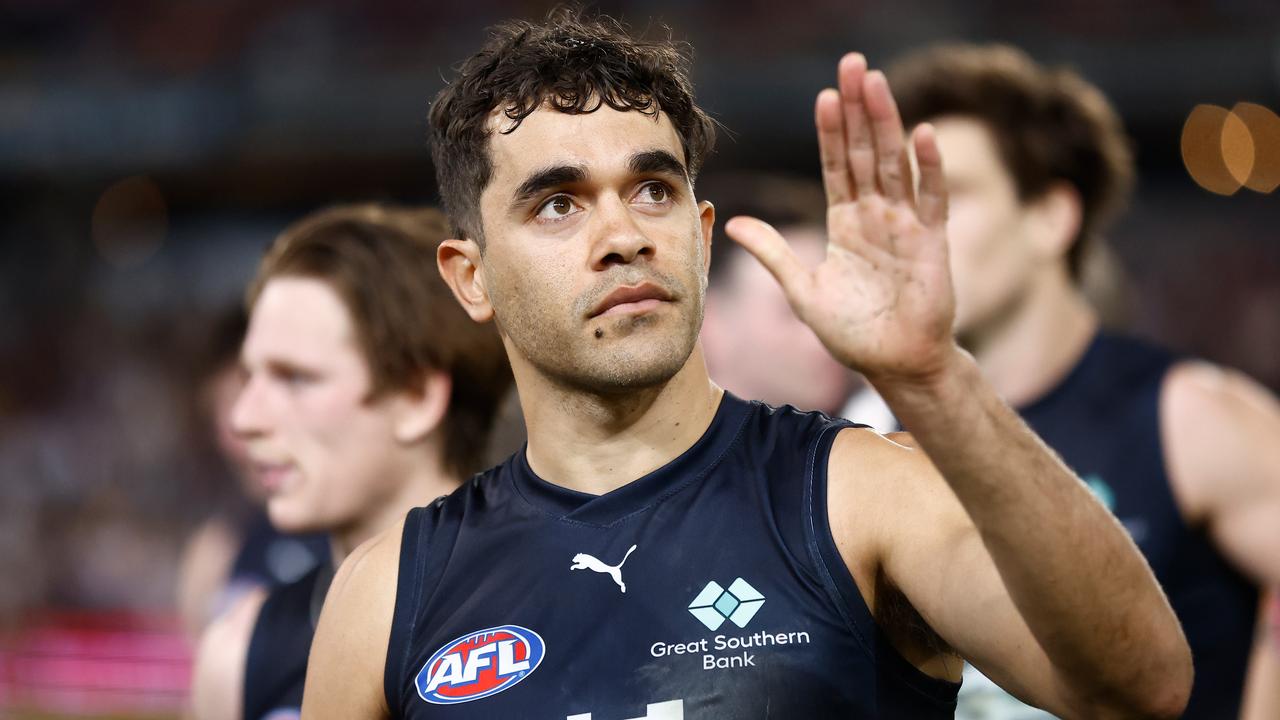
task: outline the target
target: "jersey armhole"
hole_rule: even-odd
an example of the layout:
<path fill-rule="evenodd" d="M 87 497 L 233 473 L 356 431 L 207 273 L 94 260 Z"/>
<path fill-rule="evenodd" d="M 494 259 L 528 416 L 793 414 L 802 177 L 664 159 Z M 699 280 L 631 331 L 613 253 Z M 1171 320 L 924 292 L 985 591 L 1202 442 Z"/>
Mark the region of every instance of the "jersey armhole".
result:
<path fill-rule="evenodd" d="M 811 562 L 817 569 L 823 586 L 850 631 L 881 672 L 891 672 L 905 687 L 942 707 L 954 707 L 959 684 L 926 675 L 900 655 L 879 629 L 863 597 L 836 544 L 829 521 L 827 496 L 829 458 L 834 441 L 842 430 L 864 426 L 846 422 L 824 429 L 809 449 L 805 470 L 805 526 Z"/>
<path fill-rule="evenodd" d="M 395 602 L 384 672 L 384 693 L 391 718 L 400 718 L 404 706 L 403 680 L 406 676 L 405 669 L 416 628 L 416 611 L 419 606 L 425 564 L 419 559 L 419 551 L 422 521 L 427 508 L 419 507 L 409 511 L 405 519 L 401 542 Z"/>

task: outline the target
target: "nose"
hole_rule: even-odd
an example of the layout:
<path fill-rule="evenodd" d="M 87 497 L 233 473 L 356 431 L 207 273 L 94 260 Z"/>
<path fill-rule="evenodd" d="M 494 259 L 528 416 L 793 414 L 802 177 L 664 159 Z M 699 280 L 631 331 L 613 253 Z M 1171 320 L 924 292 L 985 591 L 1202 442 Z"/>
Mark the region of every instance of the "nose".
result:
<path fill-rule="evenodd" d="M 615 265 L 629 265 L 641 259 L 651 260 L 655 253 L 655 245 L 636 222 L 633 214 L 621 198 L 610 197 L 599 204 L 594 218 L 598 226 L 595 230 L 596 243 L 593 249 L 592 267 L 596 270 L 604 270 Z"/>
<path fill-rule="evenodd" d="M 232 407 L 230 417 L 230 426 L 234 434 L 242 439 L 262 435 L 266 429 L 265 398 L 261 388 L 262 383 L 257 374 L 250 374 L 242 386 Z"/>

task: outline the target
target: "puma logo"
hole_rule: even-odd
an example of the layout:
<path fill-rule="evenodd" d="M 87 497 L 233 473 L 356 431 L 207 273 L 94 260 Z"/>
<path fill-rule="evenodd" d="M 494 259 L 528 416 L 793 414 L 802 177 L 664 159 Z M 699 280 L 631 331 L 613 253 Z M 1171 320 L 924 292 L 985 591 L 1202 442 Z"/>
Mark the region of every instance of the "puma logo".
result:
<path fill-rule="evenodd" d="M 626 586 L 622 579 L 621 572 L 622 566 L 630 555 L 638 546 L 632 545 L 625 554 L 621 562 L 614 566 L 607 565 L 592 555 L 584 553 L 578 553 L 572 559 L 570 570 L 578 570 L 587 569 L 599 573 L 608 574 L 620 588 L 622 592 L 626 593 Z"/>

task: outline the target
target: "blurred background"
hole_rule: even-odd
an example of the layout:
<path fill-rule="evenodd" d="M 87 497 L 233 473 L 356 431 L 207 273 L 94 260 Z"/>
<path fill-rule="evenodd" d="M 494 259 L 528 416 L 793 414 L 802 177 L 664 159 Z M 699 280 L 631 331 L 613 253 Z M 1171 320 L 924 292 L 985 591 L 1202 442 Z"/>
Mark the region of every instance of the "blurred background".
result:
<path fill-rule="evenodd" d="M 240 493 L 218 445 L 201 388 L 218 319 L 237 303 L 261 252 L 284 225 L 317 207 L 340 201 L 434 202 L 434 179 L 425 140 L 428 103 L 453 65 L 481 45 L 486 25 L 511 17 L 539 17 L 551 3 L 479 0 L 458 4 L 403 0 L 385 2 L 4 0 L 0 5 L 0 587 L 0 717 L 175 717 L 183 706 L 191 649 L 176 617 L 178 570 L 185 542 L 197 525 Z M 879 65 L 918 45 L 942 40 L 1009 41 L 1046 63 L 1071 65 L 1101 87 L 1117 106 L 1135 140 L 1140 178 L 1134 205 L 1110 235 L 1115 261 L 1108 313 L 1113 322 L 1181 351 L 1232 365 L 1280 391 L 1280 196 L 1193 180 L 1182 151 L 1183 127 L 1198 104 L 1230 108 L 1243 101 L 1280 111 L 1280 5 L 1273 0 L 1197 0 L 1116 2 L 749 0 L 698 3 L 652 0 L 595 4 L 640 28 L 665 24 L 695 48 L 694 74 L 702 105 L 727 128 L 703 173 L 709 189 L 722 177 L 760 172 L 817 179 L 817 157 L 811 118 L 813 96 L 832 80 L 841 53 L 858 48 Z M 1257 157 L 1280 152 L 1280 140 L 1255 137 Z"/>

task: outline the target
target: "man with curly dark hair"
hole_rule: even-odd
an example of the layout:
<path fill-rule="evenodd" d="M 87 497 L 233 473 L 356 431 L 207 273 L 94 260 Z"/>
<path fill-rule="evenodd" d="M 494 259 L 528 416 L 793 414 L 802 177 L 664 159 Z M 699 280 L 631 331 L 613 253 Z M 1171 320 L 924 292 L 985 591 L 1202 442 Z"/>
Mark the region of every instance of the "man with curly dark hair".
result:
<path fill-rule="evenodd" d="M 774 273 L 795 310 L 840 361 L 866 374 L 914 434 L 898 441 L 823 415 L 740 400 L 711 383 L 698 342 L 715 209 L 695 198 L 693 180 L 711 145 L 711 124 L 693 102 L 685 60 L 671 43 L 636 40 L 611 20 L 559 12 L 545 22 L 504 24 L 435 101 L 432 133 L 443 195 L 457 232 L 438 252 L 440 271 L 474 321 L 496 321 L 513 368 L 530 437 L 526 449 L 362 547 L 343 565 L 325 605 L 310 664 L 303 715 L 308 718 L 653 718 L 948 718 L 953 712 L 960 656 L 1009 676 L 1037 702 L 1072 717 L 1175 717 L 1185 702 L 1191 678 L 1190 656 L 1175 618 L 1140 554 L 1110 515 L 998 398 L 951 336 L 953 302 L 946 253 L 946 195 L 935 133 L 927 126 L 905 136 L 885 78 L 854 53 L 840 60 L 837 89 L 820 93 L 815 110 L 826 193 L 829 245 L 822 265 L 806 268 L 771 226 L 737 217 L 725 229 Z M 919 158 L 918 194 L 907 148 Z"/>

